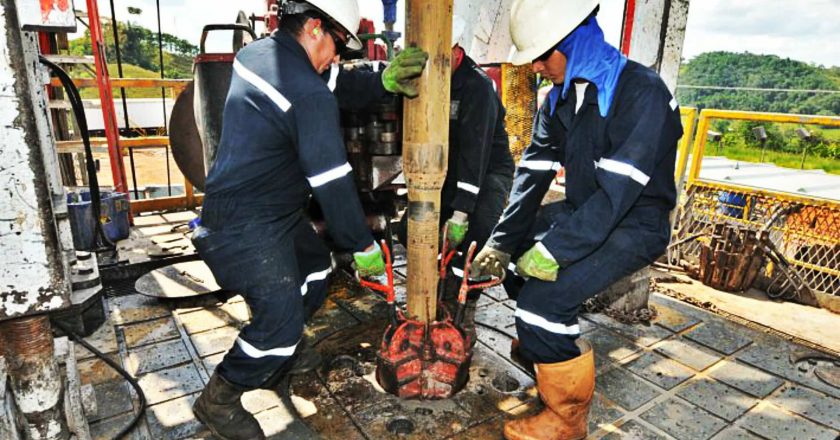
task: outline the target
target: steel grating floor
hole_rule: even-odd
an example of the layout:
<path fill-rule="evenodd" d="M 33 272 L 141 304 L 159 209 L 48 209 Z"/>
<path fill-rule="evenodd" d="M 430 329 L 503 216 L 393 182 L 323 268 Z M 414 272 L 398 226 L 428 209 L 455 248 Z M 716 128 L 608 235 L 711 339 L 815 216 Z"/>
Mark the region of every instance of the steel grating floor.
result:
<path fill-rule="evenodd" d="M 594 344 L 598 374 L 595 399 L 590 416 L 590 439 L 840 439 L 840 391 L 819 379 L 817 373 L 838 375 L 839 364 L 807 357 L 824 355 L 771 334 L 761 332 L 660 294 L 653 294 L 652 301 L 660 313 L 652 326 L 624 325 L 602 315 L 585 315 L 581 322 L 585 337 Z M 256 415 L 266 433 L 275 439 L 501 439 L 502 421 L 541 409 L 531 377 L 511 363 L 508 355 L 510 336 L 514 334 L 513 305 L 501 289 L 490 289 L 480 297 L 475 320 L 498 328 L 479 327 L 470 382 L 454 399 L 434 402 L 404 401 L 378 391 L 373 378 L 374 351 L 385 325 L 385 301 L 355 287 L 343 276 L 333 280 L 330 297 L 306 330 L 326 359 L 320 371 L 296 377 L 290 383 L 291 398 L 285 400 L 270 390 L 247 393 L 243 404 Z M 213 439 L 193 417 L 190 406 L 250 315 L 247 308 L 238 295 L 223 303 L 210 295 L 197 300 L 160 302 L 120 288 L 119 295 L 106 297 L 108 320 L 88 341 L 112 356 L 138 378 L 151 405 L 133 439 Z M 98 409 L 88 416 L 94 438 L 107 439 L 130 419 L 136 405 L 128 384 L 79 346 L 75 347 L 83 382 L 92 386 Z"/>

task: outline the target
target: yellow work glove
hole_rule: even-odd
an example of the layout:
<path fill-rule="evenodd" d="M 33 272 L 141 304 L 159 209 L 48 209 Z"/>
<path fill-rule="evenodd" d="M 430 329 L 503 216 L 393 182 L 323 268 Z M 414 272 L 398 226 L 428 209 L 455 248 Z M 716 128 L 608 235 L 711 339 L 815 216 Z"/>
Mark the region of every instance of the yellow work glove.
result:
<path fill-rule="evenodd" d="M 479 279 L 488 276 L 502 277 L 510 262 L 511 256 L 507 253 L 488 246 L 484 246 L 474 259 L 471 268 L 469 276 L 473 279 Z"/>

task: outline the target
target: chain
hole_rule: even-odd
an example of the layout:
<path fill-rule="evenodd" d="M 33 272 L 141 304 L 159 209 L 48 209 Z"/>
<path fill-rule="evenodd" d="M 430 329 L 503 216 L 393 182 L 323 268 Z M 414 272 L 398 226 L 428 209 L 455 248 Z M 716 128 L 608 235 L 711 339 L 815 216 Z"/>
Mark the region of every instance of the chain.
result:
<path fill-rule="evenodd" d="M 596 296 L 585 301 L 582 306 L 584 311 L 588 313 L 602 313 L 622 323 L 629 324 L 647 323 L 656 318 L 658 314 L 656 310 L 653 306 L 644 307 L 633 310 L 626 310 L 614 308 L 599 301 Z"/>

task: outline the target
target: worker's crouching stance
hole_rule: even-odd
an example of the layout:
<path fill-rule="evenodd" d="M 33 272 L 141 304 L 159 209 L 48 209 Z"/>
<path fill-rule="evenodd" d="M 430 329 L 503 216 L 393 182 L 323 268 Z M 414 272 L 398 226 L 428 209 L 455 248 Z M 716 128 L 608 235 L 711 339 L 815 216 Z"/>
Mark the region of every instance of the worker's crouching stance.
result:
<path fill-rule="evenodd" d="M 368 229 L 347 159 L 333 84 L 322 77 L 345 47 L 355 50 L 363 48 L 355 32 L 360 21 L 357 0 L 313 0 L 285 2 L 279 30 L 270 37 L 252 43 L 237 53 L 225 108 L 222 134 L 216 159 L 208 175 L 201 228 L 197 229 L 192 241 L 222 287 L 242 294 L 251 311 L 252 319 L 242 330 L 193 407 L 196 415 L 219 439 L 264 439 L 263 433 L 256 419 L 241 406 L 241 393 L 253 389 L 275 387 L 280 378 L 297 368 L 302 350 L 301 340 L 305 320 L 320 307 L 326 296 L 326 278 L 331 269 L 330 251 L 313 230 L 304 210 L 313 194 L 325 216 L 330 235 L 337 247 L 353 252 L 356 268 L 361 276 L 375 276 L 384 273 L 382 254 Z M 412 66 L 406 69 L 405 57 L 398 57 L 382 75 L 372 75 L 356 86 L 366 89 L 371 96 L 415 90 L 406 82 L 421 74 L 426 58 L 424 52 L 407 50 Z"/>
<path fill-rule="evenodd" d="M 675 205 L 674 165 L 677 141 L 683 135 L 678 105 L 657 73 L 624 57 L 619 51 L 607 44 L 595 18 L 599 1 L 559 1 L 516 0 L 511 9 L 511 32 L 516 48 L 511 60 L 515 64 L 533 63 L 533 70 L 556 84 L 536 116 L 532 140 L 519 163 L 508 205 L 485 248 L 477 255 L 474 276 L 507 270 L 512 258 L 517 263 L 514 270 L 506 287 L 517 300 L 515 355 L 534 363 L 538 389 L 546 408 L 536 416 L 507 422 L 503 431 L 507 439 L 581 439 L 587 436 L 587 417 L 594 390 L 595 369 L 592 347 L 579 337 L 578 313 L 582 303 L 621 278 L 650 264 L 664 252 L 670 237 L 669 212 Z M 540 207 L 541 201 L 560 167 L 565 167 L 566 200 Z"/>

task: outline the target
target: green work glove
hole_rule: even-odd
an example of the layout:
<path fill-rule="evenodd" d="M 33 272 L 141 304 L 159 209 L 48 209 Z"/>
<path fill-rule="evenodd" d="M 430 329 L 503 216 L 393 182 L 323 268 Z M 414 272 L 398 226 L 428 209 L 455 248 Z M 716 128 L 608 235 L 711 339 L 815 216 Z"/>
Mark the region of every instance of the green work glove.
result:
<path fill-rule="evenodd" d="M 453 249 L 463 242 L 468 230 L 468 216 L 466 213 L 459 211 L 455 211 L 450 219 L 446 221 L 447 239 Z"/>
<path fill-rule="evenodd" d="M 363 278 L 376 277 L 385 274 L 385 264 L 380 246 L 374 242 L 373 244 L 363 251 L 354 253 L 353 256 L 357 273 Z"/>
<path fill-rule="evenodd" d="M 470 278 L 475 279 L 479 279 L 490 275 L 498 277 L 502 277 L 510 262 L 511 256 L 507 253 L 493 248 L 489 246 L 484 246 L 474 259 L 470 271 Z"/>
<path fill-rule="evenodd" d="M 418 92 L 414 80 L 419 77 L 422 73 L 429 55 L 420 49 L 415 47 L 410 47 L 400 52 L 390 63 L 385 69 L 382 74 L 382 82 L 385 89 L 389 92 L 403 95 L 409 98 L 414 98 L 418 96 Z"/>
<path fill-rule="evenodd" d="M 536 244 L 522 255 L 517 262 L 516 269 L 520 275 L 536 278 L 545 281 L 556 281 L 559 268 L 558 264 L 554 258 L 544 246 L 539 241 Z"/>

